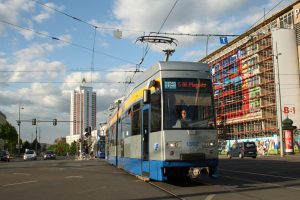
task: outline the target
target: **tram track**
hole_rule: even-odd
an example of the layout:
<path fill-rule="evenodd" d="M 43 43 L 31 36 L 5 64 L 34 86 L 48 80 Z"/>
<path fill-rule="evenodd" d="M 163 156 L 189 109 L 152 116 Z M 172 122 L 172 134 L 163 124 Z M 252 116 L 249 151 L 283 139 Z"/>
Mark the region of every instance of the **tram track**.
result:
<path fill-rule="evenodd" d="M 155 187 L 163 191 L 168 194 L 169 194 L 177 199 L 183 200 L 187 200 L 183 198 L 182 198 L 176 194 L 162 187 L 157 184 L 153 183 L 155 182 L 148 181 L 147 183 L 153 186 L 154 187 Z"/>

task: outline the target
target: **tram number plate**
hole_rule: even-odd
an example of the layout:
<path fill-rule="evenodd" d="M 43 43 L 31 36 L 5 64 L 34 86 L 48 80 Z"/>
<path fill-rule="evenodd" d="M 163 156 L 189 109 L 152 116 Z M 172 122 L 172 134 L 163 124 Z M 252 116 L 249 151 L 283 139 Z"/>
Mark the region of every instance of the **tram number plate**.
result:
<path fill-rule="evenodd" d="M 200 143 L 196 141 L 188 141 L 187 144 L 187 146 L 191 147 L 195 147 L 199 146 Z"/>

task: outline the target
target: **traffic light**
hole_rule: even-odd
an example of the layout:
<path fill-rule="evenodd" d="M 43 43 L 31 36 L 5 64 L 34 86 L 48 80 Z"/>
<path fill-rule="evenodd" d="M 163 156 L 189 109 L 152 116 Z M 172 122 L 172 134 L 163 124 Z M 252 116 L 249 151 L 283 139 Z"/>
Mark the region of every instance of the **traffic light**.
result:
<path fill-rule="evenodd" d="M 53 125 L 56 126 L 57 124 L 57 119 L 53 119 Z"/>
<path fill-rule="evenodd" d="M 36 125 L 36 118 L 35 118 L 33 119 L 32 120 L 32 125 Z"/>
<path fill-rule="evenodd" d="M 85 129 L 85 133 L 86 131 L 85 136 L 87 137 L 91 135 L 91 127 L 90 126 L 86 128 Z"/>

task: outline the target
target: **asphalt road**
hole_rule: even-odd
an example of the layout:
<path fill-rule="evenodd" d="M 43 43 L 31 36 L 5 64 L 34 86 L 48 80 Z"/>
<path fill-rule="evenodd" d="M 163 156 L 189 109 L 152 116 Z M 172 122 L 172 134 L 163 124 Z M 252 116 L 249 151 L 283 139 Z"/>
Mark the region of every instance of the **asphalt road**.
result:
<path fill-rule="evenodd" d="M 252 199 L 281 200 L 287 200 L 300 199 L 300 156 L 290 156 L 283 158 L 270 156 L 256 159 L 249 158 L 239 159 L 234 159 L 220 158 L 219 177 L 215 179 L 204 177 L 191 183 L 186 183 L 180 182 L 174 183 L 152 182 L 148 183 L 141 180 L 136 177 L 108 164 L 103 160 L 85 160 L 81 161 L 69 160 L 47 160 L 11 162 L 8 163 L 0 162 L 0 199 L 10 200 L 21 199 L 19 200 L 30 199 L 54 200 L 67 199 L 77 200 L 88 199 L 130 199 L 134 200 L 139 199 L 177 199 L 169 193 L 172 193 L 182 199 L 225 200 L 248 200 Z M 150 184 L 162 187 L 164 191 Z"/>

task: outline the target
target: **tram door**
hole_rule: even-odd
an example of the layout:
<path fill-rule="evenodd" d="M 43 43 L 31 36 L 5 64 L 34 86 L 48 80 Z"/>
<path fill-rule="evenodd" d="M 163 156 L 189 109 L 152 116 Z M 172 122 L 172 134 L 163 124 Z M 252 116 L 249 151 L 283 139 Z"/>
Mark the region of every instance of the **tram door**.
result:
<path fill-rule="evenodd" d="M 142 175 L 148 177 L 149 177 L 150 173 L 149 153 L 149 128 L 150 130 L 149 123 L 149 117 L 150 111 L 149 113 L 150 107 L 149 105 L 145 105 L 142 110 L 143 114 L 142 115 L 142 122 L 143 122 L 142 126 L 142 130 L 143 132 L 141 136 L 142 142 L 142 165 L 141 163 L 142 171 Z"/>

